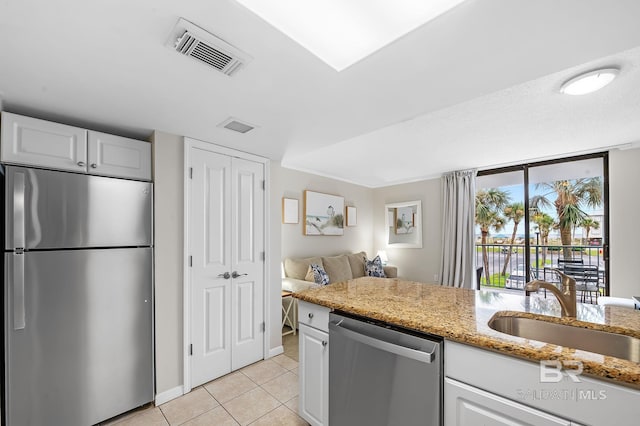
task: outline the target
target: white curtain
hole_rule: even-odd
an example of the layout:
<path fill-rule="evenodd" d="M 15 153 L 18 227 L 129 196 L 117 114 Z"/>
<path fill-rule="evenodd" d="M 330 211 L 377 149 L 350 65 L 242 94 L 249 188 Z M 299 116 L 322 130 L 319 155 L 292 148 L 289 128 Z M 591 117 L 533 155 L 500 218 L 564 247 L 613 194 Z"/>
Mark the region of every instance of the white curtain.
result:
<path fill-rule="evenodd" d="M 443 176 L 441 182 L 443 202 L 442 223 L 442 248 L 440 278 L 440 284 L 455 287 L 474 288 L 474 265 L 475 261 L 474 250 L 475 195 L 475 185 L 477 170 L 469 170 L 452 172 Z"/>

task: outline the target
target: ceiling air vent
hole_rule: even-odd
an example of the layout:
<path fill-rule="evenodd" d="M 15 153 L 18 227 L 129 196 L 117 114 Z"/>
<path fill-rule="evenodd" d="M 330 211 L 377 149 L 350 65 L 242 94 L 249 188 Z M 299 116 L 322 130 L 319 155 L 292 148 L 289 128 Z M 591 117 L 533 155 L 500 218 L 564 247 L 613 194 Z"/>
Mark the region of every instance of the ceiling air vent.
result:
<path fill-rule="evenodd" d="M 178 52 L 191 57 L 227 75 L 231 76 L 243 66 L 252 60 L 250 56 L 232 46 L 210 33 L 190 22 L 180 17 L 166 44 Z"/>
<path fill-rule="evenodd" d="M 231 117 L 219 124 L 217 127 L 221 127 L 237 132 L 242 133 L 246 133 L 258 126 L 249 124 L 245 122 L 242 122 L 235 118 Z"/>

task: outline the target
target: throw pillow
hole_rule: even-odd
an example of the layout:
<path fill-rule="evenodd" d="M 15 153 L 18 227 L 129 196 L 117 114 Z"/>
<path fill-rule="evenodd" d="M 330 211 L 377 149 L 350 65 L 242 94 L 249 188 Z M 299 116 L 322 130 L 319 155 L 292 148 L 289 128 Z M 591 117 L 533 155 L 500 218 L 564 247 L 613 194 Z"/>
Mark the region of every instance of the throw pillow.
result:
<path fill-rule="evenodd" d="M 322 265 L 324 269 L 327 273 L 331 279 L 331 282 L 340 282 L 349 280 L 353 278 L 351 269 L 347 255 L 338 255 L 340 256 L 328 257 L 322 257 Z"/>
<path fill-rule="evenodd" d="M 314 282 L 315 284 L 315 275 L 313 270 L 309 264 L 307 271 L 306 276 L 305 274 L 304 280 L 310 282 Z"/>
<path fill-rule="evenodd" d="M 366 260 L 365 271 L 367 276 L 376 277 L 386 278 L 381 260 L 379 256 L 376 256 L 372 261 Z"/>
<path fill-rule="evenodd" d="M 308 267 L 313 270 L 314 278 L 315 283 L 321 285 L 325 285 L 329 284 L 329 277 L 322 266 L 317 264 L 312 264 Z"/>

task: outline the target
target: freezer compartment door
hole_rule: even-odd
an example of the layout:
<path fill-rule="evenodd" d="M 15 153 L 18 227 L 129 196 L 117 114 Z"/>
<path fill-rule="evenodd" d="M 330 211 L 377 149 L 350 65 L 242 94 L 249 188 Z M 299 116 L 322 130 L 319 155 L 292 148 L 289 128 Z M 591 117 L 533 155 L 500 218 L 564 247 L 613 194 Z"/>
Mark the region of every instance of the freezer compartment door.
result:
<path fill-rule="evenodd" d="M 5 353 L 6 407 L 7 425 L 86 425 L 95 424 L 153 400 L 152 305 L 152 248 L 126 249 L 82 250 L 31 252 L 23 254 L 5 253 L 6 282 L 5 287 Z M 23 294 L 14 294 L 15 263 L 14 256 L 22 256 L 24 260 Z M 15 317 L 24 318 L 16 328 Z M 14 306 L 14 300 L 22 301 L 23 306 Z"/>
<path fill-rule="evenodd" d="M 72 173 L 8 166 L 5 181 L 5 191 L 7 200 L 5 204 L 6 236 L 5 248 L 10 249 L 20 248 L 33 249 L 144 246 L 151 246 L 152 226 L 152 187 L 150 183 Z"/>

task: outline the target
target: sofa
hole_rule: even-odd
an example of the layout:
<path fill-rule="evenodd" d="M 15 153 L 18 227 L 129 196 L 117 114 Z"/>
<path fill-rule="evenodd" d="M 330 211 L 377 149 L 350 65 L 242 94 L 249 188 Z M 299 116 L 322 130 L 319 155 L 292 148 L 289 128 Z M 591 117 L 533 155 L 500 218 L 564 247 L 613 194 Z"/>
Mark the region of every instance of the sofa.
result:
<path fill-rule="evenodd" d="M 297 259 L 291 258 L 284 258 L 283 267 L 284 272 L 282 282 L 282 290 L 297 292 L 317 286 L 308 273 L 310 264 L 322 265 L 329 278 L 329 283 L 344 281 L 365 276 L 365 264 L 367 257 L 366 252 L 363 252 L 333 256 L 314 257 Z M 384 266 L 384 270 L 386 277 L 393 278 L 397 278 L 397 268 L 393 266 Z"/>
<path fill-rule="evenodd" d="M 313 276 L 309 271 L 311 264 L 321 265 L 329 277 L 329 284 L 366 276 L 365 267 L 367 257 L 366 252 L 358 252 L 360 253 L 345 254 L 333 256 L 302 258 L 298 259 L 290 258 L 285 258 L 283 262 L 282 290 L 293 292 L 293 293 L 319 286 L 315 282 Z M 292 328 L 292 332 L 296 335 L 297 323 L 297 299 L 289 297 L 283 299 L 283 326 L 286 324 Z M 387 278 L 397 278 L 397 268 L 393 266 L 382 266 Z"/>

